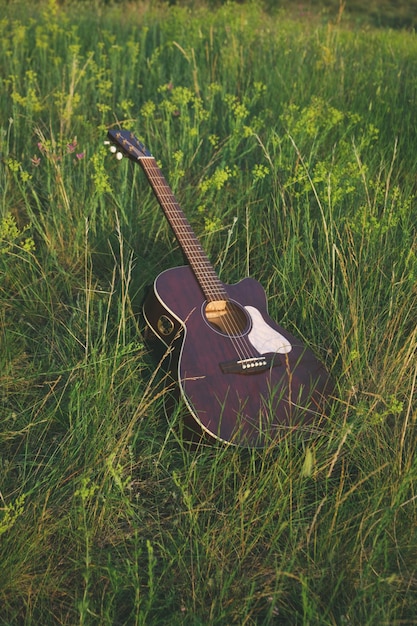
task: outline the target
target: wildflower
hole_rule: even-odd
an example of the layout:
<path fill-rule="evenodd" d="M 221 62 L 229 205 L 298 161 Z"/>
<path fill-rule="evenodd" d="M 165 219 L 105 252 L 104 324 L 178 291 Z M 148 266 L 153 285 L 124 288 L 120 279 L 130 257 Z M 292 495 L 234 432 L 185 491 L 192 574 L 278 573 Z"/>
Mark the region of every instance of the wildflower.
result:
<path fill-rule="evenodd" d="M 252 173 L 254 181 L 260 180 L 265 178 L 269 173 L 269 168 L 266 166 L 262 164 L 255 164 L 252 170 Z"/>
<path fill-rule="evenodd" d="M 75 137 L 73 140 L 73 141 L 67 144 L 67 152 L 72 153 L 74 152 L 77 146 L 77 141 Z"/>
<path fill-rule="evenodd" d="M 34 167 L 38 167 L 41 161 L 41 158 L 38 156 L 34 155 L 31 159 L 31 162 Z"/>
<path fill-rule="evenodd" d="M 78 153 L 77 152 L 76 157 L 78 160 L 82 160 L 85 156 L 85 152 L 80 152 L 82 153 Z"/>

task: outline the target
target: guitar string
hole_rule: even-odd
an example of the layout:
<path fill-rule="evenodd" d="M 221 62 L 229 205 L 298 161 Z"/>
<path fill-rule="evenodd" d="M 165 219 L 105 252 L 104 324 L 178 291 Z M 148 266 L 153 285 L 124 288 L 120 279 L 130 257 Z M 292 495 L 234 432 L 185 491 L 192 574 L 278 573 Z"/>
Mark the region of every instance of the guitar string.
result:
<path fill-rule="evenodd" d="M 185 242 L 186 239 L 189 253 L 192 257 L 193 266 L 197 272 L 200 280 L 204 285 L 203 289 L 205 294 L 214 299 L 222 299 L 227 298 L 227 294 L 222 286 L 207 257 L 204 253 L 187 220 L 183 218 L 181 223 L 179 220 L 176 224 L 178 235 L 182 236 Z M 165 196 L 167 201 L 172 204 L 176 211 L 181 217 L 181 209 L 177 203 L 172 203 L 173 194 L 165 180 L 162 173 L 156 163 L 155 158 L 148 154 L 143 145 L 139 143 L 140 152 L 146 156 L 142 157 L 137 157 L 146 173 L 146 168 L 142 159 L 149 160 L 152 169 L 151 176 L 156 189 L 163 201 Z M 201 260 L 196 263 L 196 253 L 200 256 Z M 219 283 L 220 287 L 215 286 L 215 282 Z M 153 172 L 157 174 L 157 177 L 153 176 Z M 135 139 L 132 134 L 130 139 Z M 157 183 L 162 181 L 162 186 Z M 209 270 L 207 275 L 203 274 Z M 209 273 L 212 275 L 210 279 Z"/>
<path fill-rule="evenodd" d="M 190 259 L 191 264 L 196 271 L 200 280 L 204 292 L 208 299 L 212 298 L 216 300 L 227 299 L 228 295 L 211 265 L 196 237 L 182 212 L 177 202 L 173 202 L 173 195 L 166 183 L 164 186 L 166 194 L 164 193 L 156 178 L 151 174 L 151 178 L 162 201 L 169 213 L 169 217 L 179 236 Z M 198 261 L 196 259 L 200 257 Z"/>
<path fill-rule="evenodd" d="M 207 299 L 211 298 L 230 302 L 227 292 L 219 279 L 187 220 L 173 194 L 153 156 L 149 154 L 144 159 L 138 158 L 142 167 L 153 185 L 153 189 L 164 210 L 168 211 L 167 216 L 175 231 L 179 241 L 186 242 L 187 254 L 198 281 Z M 238 315 L 231 309 L 230 320 L 228 312 L 223 321 L 229 339 L 235 344 L 235 348 L 239 356 L 243 358 L 245 351 L 248 359 L 252 353 L 246 338 L 241 333 Z M 149 171 L 145 165 L 144 161 L 151 166 Z M 243 353 L 239 355 L 239 349 L 243 349 Z M 200 260 L 196 263 L 196 254 Z M 163 202 L 166 197 L 165 207 Z"/>
<path fill-rule="evenodd" d="M 225 299 L 229 301 L 228 295 L 219 280 L 203 250 L 180 208 L 173 196 L 172 192 L 157 169 L 153 168 L 151 175 L 152 181 L 160 198 L 165 201 L 165 207 L 169 214 L 170 220 L 174 223 L 177 233 L 183 237 L 182 242 L 188 250 L 195 267 L 195 254 L 203 255 L 203 260 L 198 264 L 200 271 L 203 266 L 203 271 L 208 269 L 211 277 L 210 281 L 214 280 L 219 283 L 220 287 L 211 287 L 207 281 L 210 277 L 206 277 L 199 271 L 199 277 L 205 285 L 205 295 L 210 290 L 212 296 L 217 299 Z M 224 323 L 224 327 L 228 337 L 235 345 L 238 355 L 242 358 L 249 358 L 253 353 L 248 351 L 248 347 L 246 339 L 241 333 L 239 321 L 237 314 L 233 310 L 225 316 Z M 158 174 L 157 178 L 153 175 L 154 171 Z"/>
<path fill-rule="evenodd" d="M 173 196 L 168 187 L 164 184 L 165 192 L 159 183 L 160 175 L 157 180 L 151 171 L 151 179 L 155 186 L 156 191 L 169 214 L 168 215 L 179 238 L 184 246 L 184 250 L 189 258 L 191 263 L 197 274 L 204 292 L 208 299 L 224 299 L 227 295 L 204 252 L 186 220 L 180 213 L 181 209 L 177 203 L 172 201 Z M 217 281 L 220 284 L 216 285 Z"/>
<path fill-rule="evenodd" d="M 161 198 L 165 199 L 165 207 L 169 212 L 169 216 L 175 227 L 178 234 L 182 235 L 182 245 L 187 249 L 194 267 L 198 264 L 198 279 L 204 284 L 206 297 L 209 290 L 214 298 L 230 302 L 228 295 L 211 265 L 203 250 L 174 197 L 168 185 L 162 180 L 162 182 L 165 193 L 163 193 L 160 185 L 157 185 L 157 190 Z M 232 308 L 225 317 L 223 321 L 227 336 L 235 345 L 237 352 L 241 358 L 249 358 L 253 352 L 248 351 L 248 346 L 246 338 L 242 333 L 238 316 Z M 196 252 L 199 256 L 203 255 L 203 259 L 200 263 L 196 264 L 195 258 Z M 219 283 L 219 286 L 209 284 L 213 280 Z M 203 272 L 209 270 L 209 275 L 205 276 Z M 161 180 L 161 174 L 157 171 L 159 173 L 158 180 Z M 152 182 L 156 184 L 155 177 Z"/>
<path fill-rule="evenodd" d="M 241 359 L 249 358 L 253 353 L 247 343 L 247 339 L 243 334 L 242 326 L 238 316 L 238 310 L 234 308 L 233 303 L 231 306 L 229 295 L 224 291 L 224 287 L 217 295 L 217 288 L 213 288 L 214 298 L 217 299 L 225 300 L 228 309 L 222 320 L 222 325 L 220 326 L 220 330 L 224 330 L 229 340 L 234 345 L 236 352 Z M 200 282 L 204 275 L 200 270 L 199 275 Z M 203 272 L 206 267 L 204 263 Z"/>
<path fill-rule="evenodd" d="M 143 168 L 148 176 L 156 194 L 162 205 L 168 213 L 169 220 L 172 224 L 181 242 L 193 268 L 196 272 L 197 276 L 206 298 L 212 297 L 216 300 L 225 300 L 230 303 L 228 295 L 211 265 L 202 248 L 181 210 L 155 161 L 150 159 Z M 248 343 L 240 328 L 238 315 L 232 308 L 225 316 L 223 324 L 229 339 L 234 345 L 239 358 L 243 359 L 253 357 L 253 349 Z M 196 256 L 200 257 L 200 261 L 195 261 Z M 215 286 L 217 281 L 220 286 Z M 151 168 L 146 167 L 151 164 Z"/>
<path fill-rule="evenodd" d="M 199 274 L 204 285 L 205 294 L 216 299 L 222 299 L 226 294 L 218 278 L 186 219 L 181 216 L 179 204 L 173 201 L 173 194 L 167 185 L 162 182 L 163 188 L 160 183 L 161 175 L 155 167 L 156 177 L 153 172 L 148 172 L 157 194 L 161 200 L 163 205 L 169 212 L 170 221 L 174 224 L 177 233 L 185 244 L 184 246 L 191 257 L 193 265 Z M 219 286 L 215 286 L 215 282 L 219 282 Z M 197 257 L 201 257 L 197 262 Z"/>
<path fill-rule="evenodd" d="M 203 290 L 209 299 L 222 299 L 226 295 L 220 286 L 216 286 L 217 278 L 209 263 L 200 252 L 202 252 L 197 243 L 193 241 L 192 232 L 187 225 L 183 223 L 181 219 L 176 217 L 176 213 L 172 212 L 178 208 L 171 202 L 170 197 L 166 194 L 161 193 L 161 189 L 158 189 L 158 194 L 169 215 L 170 220 L 173 224 L 177 235 L 183 245 L 185 251 L 190 259 L 192 266 L 196 271 L 202 285 Z"/>
<path fill-rule="evenodd" d="M 157 170 L 158 177 L 154 176 L 153 172 L 148 172 L 158 198 L 164 209 L 168 212 L 167 216 L 175 229 L 176 233 L 181 241 L 184 245 L 185 252 L 191 257 L 190 260 L 200 275 L 206 294 L 217 299 L 223 296 L 222 287 L 215 284 L 218 280 L 216 275 L 202 249 L 199 245 L 197 240 L 185 218 L 181 216 L 181 210 L 178 204 L 173 201 L 173 195 L 167 185 L 162 186 L 160 180 L 161 176 Z"/>

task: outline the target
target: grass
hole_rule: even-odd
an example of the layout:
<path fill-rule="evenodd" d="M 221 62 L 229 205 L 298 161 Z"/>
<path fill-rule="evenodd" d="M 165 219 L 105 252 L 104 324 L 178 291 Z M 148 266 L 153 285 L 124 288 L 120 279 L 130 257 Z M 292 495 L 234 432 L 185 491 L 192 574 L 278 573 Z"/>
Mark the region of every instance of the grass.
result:
<path fill-rule="evenodd" d="M 350 22 L 263 13 L 255 4 L 187 8 L 149 3 L 93 4 L 3 2 L 0 45 L 1 88 L 0 168 L 0 417 L 0 624 L 64 624 L 298 624 L 351 625 L 414 624 L 417 609 L 416 408 L 417 291 L 415 78 L 417 42 L 414 33 L 353 27 Z M 162 400 L 138 313 L 145 288 L 161 270 L 181 263 L 181 256 L 141 171 L 125 161 L 118 165 L 101 146 L 108 128 L 120 125 L 133 129 L 155 155 L 224 282 L 234 282 L 250 274 L 264 283 L 272 317 L 305 340 L 330 368 L 337 382 L 337 400 L 330 421 L 308 442 L 293 433 L 272 449 L 245 451 L 216 445 L 189 450 L 181 436 L 181 407 L 169 423 L 161 416 Z"/>

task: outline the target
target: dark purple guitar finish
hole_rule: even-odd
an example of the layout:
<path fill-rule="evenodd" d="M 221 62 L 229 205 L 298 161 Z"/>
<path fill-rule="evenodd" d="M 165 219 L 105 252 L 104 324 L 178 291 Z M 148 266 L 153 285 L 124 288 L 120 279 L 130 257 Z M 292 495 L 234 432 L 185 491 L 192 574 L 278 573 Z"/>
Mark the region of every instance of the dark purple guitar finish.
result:
<path fill-rule="evenodd" d="M 278 442 L 289 430 L 300 429 L 311 432 L 325 415 L 327 397 L 332 391 L 332 384 L 329 374 L 311 350 L 273 321 L 268 315 L 265 291 L 255 279 L 247 278 L 234 285 L 226 285 L 219 280 L 154 160 L 141 143 L 128 131 L 109 131 L 109 137 L 129 158 L 141 164 L 190 265 L 166 270 L 158 276 L 144 303 L 143 312 L 149 329 L 164 353 L 164 366 L 176 388 L 176 396 L 183 399 L 192 418 L 193 430 L 203 435 L 239 446 L 262 447 Z M 258 352 L 249 337 L 255 326 L 264 328 L 266 333 L 279 333 L 289 349 Z M 219 303 L 235 306 L 228 329 L 221 328 L 208 320 L 205 307 Z M 257 312 L 255 321 L 250 313 L 254 308 Z"/>
<path fill-rule="evenodd" d="M 281 438 L 289 429 L 303 428 L 311 432 L 314 423 L 323 415 L 326 397 L 331 387 L 328 373 L 312 352 L 286 331 L 276 324 L 268 315 L 264 289 L 255 279 L 247 278 L 234 285 L 224 285 L 229 297 L 243 305 L 251 305 L 258 309 L 267 323 L 283 335 L 293 345 L 290 353 L 274 355 L 274 365 L 265 371 L 245 373 L 223 373 L 219 363 L 236 360 L 236 354 L 229 338 L 212 329 L 207 323 L 202 313 L 203 300 L 200 288 L 190 268 L 185 266 L 167 270 L 158 276 L 150 293 L 144 304 L 144 314 L 149 327 L 158 339 L 164 343 L 167 350 L 176 337 L 177 344 L 171 353 L 167 352 L 168 368 L 172 377 L 178 382 L 180 393 L 196 423 L 203 433 L 232 444 L 255 447 L 263 447 Z M 165 314 L 173 323 L 173 330 L 168 337 L 161 336 L 157 321 Z"/>

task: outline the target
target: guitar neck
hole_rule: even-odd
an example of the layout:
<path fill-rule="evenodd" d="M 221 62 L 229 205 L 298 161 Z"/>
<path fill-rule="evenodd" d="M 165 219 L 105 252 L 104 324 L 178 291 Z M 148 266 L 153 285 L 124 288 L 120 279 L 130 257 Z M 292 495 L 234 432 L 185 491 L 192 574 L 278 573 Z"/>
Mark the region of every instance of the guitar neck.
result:
<path fill-rule="evenodd" d="M 175 198 L 173 193 L 165 179 L 154 157 L 150 156 L 139 160 L 158 201 L 188 262 L 191 267 L 207 301 L 228 300 L 228 297 L 222 284 L 192 229 L 186 217 Z"/>

